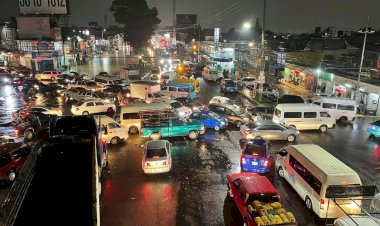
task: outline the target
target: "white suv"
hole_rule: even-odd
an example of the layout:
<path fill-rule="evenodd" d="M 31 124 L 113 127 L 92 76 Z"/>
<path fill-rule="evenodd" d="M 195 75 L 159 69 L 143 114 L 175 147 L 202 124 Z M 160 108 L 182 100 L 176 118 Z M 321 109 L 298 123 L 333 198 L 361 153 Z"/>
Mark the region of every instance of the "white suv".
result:
<path fill-rule="evenodd" d="M 110 103 L 101 100 L 95 99 L 97 100 L 88 100 L 80 101 L 73 105 L 71 109 L 72 114 L 77 115 L 86 115 L 98 113 L 103 113 L 112 114 L 116 112 L 116 107 L 114 104 Z"/>
<path fill-rule="evenodd" d="M 56 71 L 45 71 L 42 73 L 36 74 L 35 77 L 37 80 L 55 80 L 61 75 Z"/>

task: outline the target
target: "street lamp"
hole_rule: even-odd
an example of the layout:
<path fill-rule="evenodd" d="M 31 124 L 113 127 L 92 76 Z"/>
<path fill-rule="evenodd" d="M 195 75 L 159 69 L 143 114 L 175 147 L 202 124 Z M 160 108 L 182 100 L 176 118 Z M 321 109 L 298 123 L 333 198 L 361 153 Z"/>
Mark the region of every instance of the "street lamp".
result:
<path fill-rule="evenodd" d="M 362 67 L 364 58 L 365 48 L 366 44 L 367 34 L 373 34 L 375 31 L 370 27 L 366 27 L 362 29 L 357 32 L 364 34 L 363 48 L 362 51 L 361 58 L 359 70 L 358 77 L 357 86 L 358 90 L 360 86 L 360 82 Z"/>
<path fill-rule="evenodd" d="M 249 22 L 245 22 L 243 25 L 243 30 L 246 35 L 247 40 L 248 39 L 247 35 L 248 36 L 247 34 L 251 27 L 251 23 Z"/>

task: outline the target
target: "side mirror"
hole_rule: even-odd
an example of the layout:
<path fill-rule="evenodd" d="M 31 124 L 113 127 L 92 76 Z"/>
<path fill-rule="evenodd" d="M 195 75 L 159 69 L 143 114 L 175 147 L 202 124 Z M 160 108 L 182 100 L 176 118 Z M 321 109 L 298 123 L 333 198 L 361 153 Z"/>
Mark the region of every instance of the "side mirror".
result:
<path fill-rule="evenodd" d="M 278 154 L 283 157 L 284 157 L 289 153 L 285 150 L 283 149 L 277 152 L 277 154 Z"/>

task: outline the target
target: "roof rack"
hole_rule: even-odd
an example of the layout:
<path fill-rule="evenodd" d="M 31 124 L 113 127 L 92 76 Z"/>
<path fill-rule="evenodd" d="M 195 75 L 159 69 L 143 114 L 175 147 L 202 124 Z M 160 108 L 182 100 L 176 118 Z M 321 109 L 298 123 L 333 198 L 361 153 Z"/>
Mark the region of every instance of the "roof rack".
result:
<path fill-rule="evenodd" d="M 328 213 L 330 202 L 330 200 L 350 219 L 355 225 L 360 226 L 358 222 L 356 222 L 353 216 L 365 216 L 375 221 L 380 225 L 380 220 L 372 216 L 371 214 L 380 214 L 378 213 L 371 213 L 362 207 L 363 203 L 359 205 L 358 201 L 372 200 L 374 196 L 378 193 L 378 189 L 376 185 L 331 185 L 327 188 L 325 197 L 328 198 L 326 214 L 326 222 L 327 220 Z M 349 214 L 342 208 L 338 202 L 338 200 L 351 200 L 353 204 L 360 208 L 363 213 L 359 214 Z M 356 198 L 360 196 L 362 198 Z"/>

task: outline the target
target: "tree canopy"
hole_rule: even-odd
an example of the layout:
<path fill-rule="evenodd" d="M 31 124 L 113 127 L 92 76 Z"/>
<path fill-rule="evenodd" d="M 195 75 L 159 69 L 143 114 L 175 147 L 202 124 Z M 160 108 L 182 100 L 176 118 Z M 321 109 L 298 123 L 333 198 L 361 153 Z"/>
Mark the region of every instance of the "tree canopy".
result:
<path fill-rule="evenodd" d="M 148 41 L 153 34 L 156 27 L 161 21 L 158 17 L 158 12 L 155 7 L 151 8 L 148 7 L 146 0 L 113 0 L 110 9 L 115 19 L 116 23 L 123 25 L 123 29 L 126 41 L 130 42 L 133 47 L 137 49 L 141 49 Z"/>

